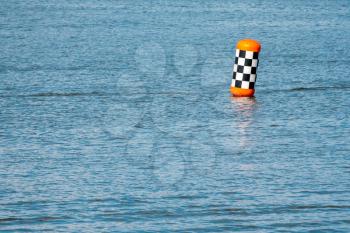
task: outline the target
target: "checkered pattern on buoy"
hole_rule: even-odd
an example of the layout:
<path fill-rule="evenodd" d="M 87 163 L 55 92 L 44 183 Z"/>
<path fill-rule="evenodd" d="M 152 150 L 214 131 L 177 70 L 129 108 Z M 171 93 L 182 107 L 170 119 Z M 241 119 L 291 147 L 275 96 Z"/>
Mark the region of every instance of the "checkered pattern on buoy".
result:
<path fill-rule="evenodd" d="M 254 87 L 256 79 L 256 74 L 259 60 L 258 59 L 259 52 L 247 51 L 236 49 L 236 53 L 235 62 L 233 70 L 233 77 L 231 86 L 234 87 L 245 89 L 254 89 Z"/>

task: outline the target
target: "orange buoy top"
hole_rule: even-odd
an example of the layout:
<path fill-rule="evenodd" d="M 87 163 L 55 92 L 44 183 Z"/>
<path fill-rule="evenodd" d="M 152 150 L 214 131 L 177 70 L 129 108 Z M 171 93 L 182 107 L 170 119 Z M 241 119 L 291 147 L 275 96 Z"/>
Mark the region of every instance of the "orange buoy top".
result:
<path fill-rule="evenodd" d="M 238 42 L 236 48 L 237 46 L 237 49 L 241 50 L 257 52 L 260 52 L 261 48 L 261 44 L 257 41 L 252 39 L 243 39 Z"/>

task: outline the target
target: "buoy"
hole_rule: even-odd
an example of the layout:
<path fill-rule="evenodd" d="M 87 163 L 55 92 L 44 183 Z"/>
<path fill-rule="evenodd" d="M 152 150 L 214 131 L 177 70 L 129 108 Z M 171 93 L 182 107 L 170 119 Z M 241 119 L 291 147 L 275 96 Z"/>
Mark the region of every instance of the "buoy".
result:
<path fill-rule="evenodd" d="M 258 41 L 251 39 L 245 39 L 241 40 L 237 43 L 236 50 L 235 62 L 233 70 L 233 74 L 232 83 L 230 89 L 231 95 L 238 97 L 250 97 L 254 96 L 255 90 L 254 88 L 257 76 L 257 71 L 259 60 L 258 58 L 261 47 L 260 43 Z"/>

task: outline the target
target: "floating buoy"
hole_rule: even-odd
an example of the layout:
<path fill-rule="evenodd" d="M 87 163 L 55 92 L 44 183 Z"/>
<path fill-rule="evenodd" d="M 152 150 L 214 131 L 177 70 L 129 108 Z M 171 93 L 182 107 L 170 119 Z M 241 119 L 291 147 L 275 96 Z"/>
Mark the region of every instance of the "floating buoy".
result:
<path fill-rule="evenodd" d="M 236 50 L 235 62 L 233 70 L 233 74 L 232 83 L 230 89 L 231 95 L 239 97 L 250 97 L 254 96 L 255 90 L 254 88 L 257 76 L 258 60 L 259 53 L 261 49 L 261 45 L 258 41 L 250 39 L 241 40 L 237 43 Z"/>

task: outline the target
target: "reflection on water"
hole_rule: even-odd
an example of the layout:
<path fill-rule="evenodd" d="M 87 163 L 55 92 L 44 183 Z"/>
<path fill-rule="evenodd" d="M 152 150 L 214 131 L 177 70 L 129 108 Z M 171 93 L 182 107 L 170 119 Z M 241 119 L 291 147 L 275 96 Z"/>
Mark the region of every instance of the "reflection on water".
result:
<path fill-rule="evenodd" d="M 241 113 L 242 116 L 251 116 L 252 114 L 252 113 L 256 107 L 257 101 L 256 97 L 237 97 L 231 96 L 231 102 L 233 106 L 237 111 L 237 112 Z"/>
<path fill-rule="evenodd" d="M 257 105 L 257 101 L 255 97 L 231 97 L 232 108 L 233 108 L 236 113 L 234 121 L 234 125 L 237 136 L 236 139 L 238 139 L 238 146 L 241 148 L 248 148 L 253 146 L 255 141 L 250 138 L 249 137 L 249 133 L 250 127 L 252 123 L 254 120 L 254 113 L 256 109 Z"/>

